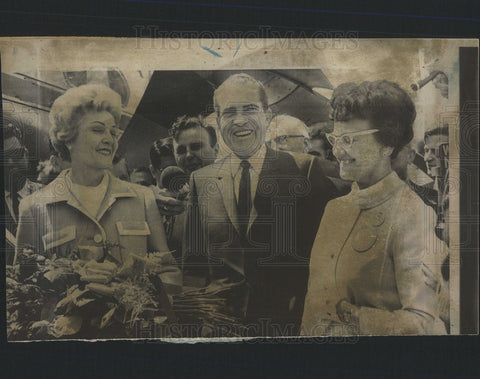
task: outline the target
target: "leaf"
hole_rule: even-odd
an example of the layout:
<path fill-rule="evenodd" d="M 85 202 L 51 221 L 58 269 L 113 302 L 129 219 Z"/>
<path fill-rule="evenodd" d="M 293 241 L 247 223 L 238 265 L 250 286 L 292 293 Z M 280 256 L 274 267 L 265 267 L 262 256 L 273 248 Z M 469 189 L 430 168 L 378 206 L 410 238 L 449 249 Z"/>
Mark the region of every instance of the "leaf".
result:
<path fill-rule="evenodd" d="M 80 280 L 86 282 L 99 283 L 103 284 L 107 284 L 110 282 L 111 278 L 111 276 L 101 275 L 95 275 L 91 274 L 93 275 L 84 275 L 80 277 Z"/>
<path fill-rule="evenodd" d="M 79 287 L 78 285 L 74 285 L 70 287 L 67 290 L 67 295 L 71 295 L 74 291 L 78 289 Z"/>
<path fill-rule="evenodd" d="M 115 288 L 112 287 L 107 285 L 96 283 L 90 283 L 86 285 L 87 289 L 92 291 L 103 296 L 114 296 L 115 292 Z"/>
<path fill-rule="evenodd" d="M 6 280 L 7 288 L 14 288 L 18 286 L 20 284 L 17 281 L 11 278 L 7 277 Z"/>
<path fill-rule="evenodd" d="M 88 289 L 82 290 L 78 289 L 78 286 L 75 290 L 59 301 L 56 306 L 54 311 L 56 314 L 65 312 L 65 308 L 71 303 L 73 303 L 76 305 L 77 298 L 89 291 Z"/>
<path fill-rule="evenodd" d="M 67 270 L 64 268 L 55 268 L 55 269 L 45 272 L 43 276 L 49 281 L 53 283 L 58 280 L 64 279 L 67 275 L 71 274 L 71 271 Z"/>
<path fill-rule="evenodd" d="M 53 327 L 48 332 L 57 338 L 59 338 L 63 336 L 67 336 L 75 334 L 81 329 L 83 318 L 77 315 L 75 316 L 61 316 L 54 321 Z"/>
<path fill-rule="evenodd" d="M 97 299 L 86 298 L 82 298 L 84 299 L 77 299 L 74 302 L 75 305 L 80 308 L 81 307 L 85 306 L 85 305 L 90 303 L 96 300 Z"/>
<path fill-rule="evenodd" d="M 153 318 L 154 323 L 157 324 L 162 324 L 166 322 L 167 321 L 167 317 L 165 316 L 157 316 Z"/>
<path fill-rule="evenodd" d="M 41 320 L 41 321 L 34 322 L 31 326 L 32 329 L 35 329 L 47 326 L 49 326 L 50 323 L 49 322 L 45 320 Z"/>
<path fill-rule="evenodd" d="M 102 318 L 101 322 L 100 329 L 102 329 L 107 326 L 110 322 L 117 308 L 117 306 L 115 306 L 106 313 Z"/>
<path fill-rule="evenodd" d="M 59 268 L 72 269 L 72 265 L 73 261 L 71 259 L 67 258 L 58 258 L 54 260 L 53 261 L 53 266 Z"/>

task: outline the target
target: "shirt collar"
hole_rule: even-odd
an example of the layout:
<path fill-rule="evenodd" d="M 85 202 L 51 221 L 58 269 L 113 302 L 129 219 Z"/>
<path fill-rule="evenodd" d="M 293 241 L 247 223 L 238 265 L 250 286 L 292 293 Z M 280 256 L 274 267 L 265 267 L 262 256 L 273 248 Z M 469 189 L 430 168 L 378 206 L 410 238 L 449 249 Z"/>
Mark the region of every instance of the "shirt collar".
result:
<path fill-rule="evenodd" d="M 44 194 L 44 198 L 47 199 L 47 203 L 55 203 L 63 201 L 71 202 L 74 199 L 68 187 L 66 176 L 70 173 L 71 169 L 66 169 L 61 172 L 54 181 L 51 182 L 45 189 L 46 193 Z M 121 197 L 135 197 L 136 195 L 134 191 L 130 188 L 130 183 L 117 179 L 109 170 L 105 170 L 105 174 L 108 175 L 108 181 L 107 192 L 105 196 L 113 199 Z"/>
<path fill-rule="evenodd" d="M 355 181 L 352 185 L 352 190 L 350 194 L 354 203 L 355 203 L 362 209 L 366 209 L 373 208 L 381 204 L 391 198 L 402 186 L 406 185 L 393 170 L 390 174 L 375 184 L 365 189 L 360 189 Z"/>
<path fill-rule="evenodd" d="M 266 154 L 266 146 L 262 145 L 260 149 L 253 155 L 247 159 L 250 164 L 252 169 L 259 175 L 261 170 L 262 169 Z M 232 177 L 235 177 L 238 172 L 240 168 L 240 164 L 244 159 L 239 158 L 239 157 L 232 153 L 231 156 L 231 169 Z"/>

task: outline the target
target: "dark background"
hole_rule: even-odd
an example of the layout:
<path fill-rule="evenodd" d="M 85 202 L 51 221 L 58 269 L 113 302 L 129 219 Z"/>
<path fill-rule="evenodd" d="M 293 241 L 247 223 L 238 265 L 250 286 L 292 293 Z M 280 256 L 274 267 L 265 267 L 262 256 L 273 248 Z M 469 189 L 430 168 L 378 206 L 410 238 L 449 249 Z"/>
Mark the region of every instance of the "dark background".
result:
<path fill-rule="evenodd" d="M 210 371 L 232 371 L 233 376 L 318 376 L 322 374 L 342 376 L 382 376 L 439 377 L 478 377 L 480 373 L 478 358 L 479 337 L 445 337 L 361 338 L 355 342 L 332 339 L 306 340 L 295 343 L 260 341 L 237 344 L 174 344 L 119 342 L 84 343 L 72 342 L 7 344 L 5 338 L 5 324 L 1 321 L 0 378 L 23 377 L 26 370 L 34 377 L 99 376 L 118 377 L 167 376 L 180 377 L 186 374 L 199 376 Z M 354 31 L 362 38 L 480 38 L 480 4 L 479 0 L 409 1 L 318 1 L 310 3 L 299 1 L 272 1 L 268 2 L 223 0 L 223 4 L 215 0 L 175 2 L 159 1 L 42 1 L 2 0 L 0 4 L 0 36 L 103 36 L 136 37 L 139 25 L 153 25 L 163 32 L 214 31 L 258 32 L 260 25 L 267 26 L 281 37 L 309 37 L 315 32 Z M 478 252 L 478 123 L 469 133 L 473 154 L 462 157 L 462 172 L 476 179 L 471 188 L 465 188 L 462 207 L 467 225 L 461 232 L 470 237 L 463 249 L 462 269 L 478 272 L 475 262 Z M 478 90 L 478 76 L 472 74 L 464 80 L 461 98 L 468 102 Z M 478 282 L 462 284 L 469 289 L 468 296 L 478 299 Z M 5 320 L 3 279 L 0 285 L 1 320 Z M 478 314 L 470 313 L 471 322 L 478 321 Z M 476 54 L 471 54 L 464 59 L 475 60 Z M 463 121 L 472 124 L 471 118 Z M 145 30 L 143 37 L 150 37 Z"/>

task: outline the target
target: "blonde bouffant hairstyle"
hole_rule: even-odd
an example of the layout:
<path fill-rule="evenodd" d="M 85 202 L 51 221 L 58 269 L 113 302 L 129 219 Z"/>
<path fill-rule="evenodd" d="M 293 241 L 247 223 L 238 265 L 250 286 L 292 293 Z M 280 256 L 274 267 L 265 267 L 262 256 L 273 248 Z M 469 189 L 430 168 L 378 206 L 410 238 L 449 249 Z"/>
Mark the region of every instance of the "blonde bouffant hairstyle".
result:
<path fill-rule="evenodd" d="M 117 125 L 120 120 L 122 111 L 120 95 L 108 87 L 98 84 L 87 84 L 81 86 L 72 88 L 56 99 L 52 106 L 49 116 L 50 124 L 49 136 L 53 146 L 63 159 L 70 161 L 70 155 L 66 145 L 68 143 L 74 141 L 78 134 L 79 120 L 89 112 L 98 112 L 107 111 L 112 115 Z"/>

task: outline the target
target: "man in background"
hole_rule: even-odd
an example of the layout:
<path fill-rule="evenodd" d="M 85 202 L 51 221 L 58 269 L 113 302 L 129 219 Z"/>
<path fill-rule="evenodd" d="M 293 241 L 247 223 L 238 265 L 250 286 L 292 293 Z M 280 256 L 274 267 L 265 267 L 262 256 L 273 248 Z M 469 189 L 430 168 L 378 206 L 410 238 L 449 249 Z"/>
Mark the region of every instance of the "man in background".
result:
<path fill-rule="evenodd" d="M 19 128 L 10 123 L 4 129 L 4 146 L 1 159 L 4 169 L 5 213 L 5 227 L 7 244 L 6 259 L 7 264 L 13 264 L 14 252 L 16 243 L 15 238 L 18 224 L 19 208 L 19 204 L 21 200 L 39 189 L 43 186 L 28 179 L 29 163 L 28 149 L 23 145 L 23 135 Z"/>
<path fill-rule="evenodd" d="M 318 156 L 320 159 L 333 161 L 335 159 L 332 153 L 332 147 L 326 138 L 325 131 L 320 129 L 312 129 L 310 135 L 310 143 L 311 147 L 308 153 L 312 155 Z"/>
<path fill-rule="evenodd" d="M 287 115 L 280 115 L 273 118 L 267 130 L 266 139 L 267 144 L 274 150 L 294 152 L 304 153 L 308 153 L 310 149 L 310 139 L 307 126 L 300 119 Z"/>
<path fill-rule="evenodd" d="M 444 241 L 449 246 L 449 146 L 449 135 L 448 124 L 425 132 L 424 139 L 425 144 L 424 149 L 425 153 L 424 158 L 428 170 L 428 174 L 434 179 L 434 184 L 433 188 L 438 194 L 435 207 L 437 215 L 437 220 L 435 230 L 437 237 Z M 449 307 L 449 255 L 442 264 L 442 275 L 444 280 L 443 289 L 440 295 L 441 302 L 440 309 L 440 318 L 445 322 L 448 331 L 450 322 Z"/>
<path fill-rule="evenodd" d="M 203 120 L 199 117 L 194 117 L 180 116 L 173 124 L 170 130 L 171 138 L 171 151 L 176 164 L 188 177 L 193 172 L 214 162 L 217 156 L 218 150 L 217 136 L 214 128 L 204 124 Z M 177 260 L 180 260 L 182 249 L 185 219 L 186 199 L 189 195 L 183 191 L 182 194 L 175 193 L 165 187 L 159 191 L 155 191 L 158 206 L 160 211 L 165 217 L 165 227 L 169 246 Z M 187 286 L 200 286 L 204 284 L 201 278 L 196 277 L 188 272 L 184 272 L 184 284 Z M 171 159 L 167 153 L 165 145 L 162 150 L 164 158 L 163 162 L 167 164 L 171 163 Z M 160 174 L 157 179 L 157 186 L 162 187 L 162 175 Z M 165 166 L 162 171 L 167 168 L 170 166 Z M 152 155 L 151 153 L 151 160 L 153 165 Z"/>
<path fill-rule="evenodd" d="M 428 173 L 434 180 L 434 189 L 438 194 L 436 205 L 437 219 L 436 233 L 438 237 L 448 244 L 449 242 L 448 216 L 449 204 L 449 188 L 448 184 L 449 172 L 449 141 L 448 126 L 443 126 L 427 131 L 424 136 L 425 146 L 425 152 L 424 159 L 428 169 Z"/>
<path fill-rule="evenodd" d="M 325 122 L 314 125 L 310 128 L 310 149 L 307 153 L 318 157 L 321 163 L 326 176 L 332 181 L 342 195 L 350 192 L 351 186 L 351 182 L 340 178 L 340 169 L 339 164 L 332 152 L 332 147 L 328 141 L 325 134 L 327 132 L 333 130 L 333 124 L 329 122 Z"/>
<path fill-rule="evenodd" d="M 414 192 L 423 200 L 425 204 L 435 209 L 436 210 L 437 192 L 431 188 L 430 184 L 431 180 L 422 170 L 415 165 L 417 154 L 410 144 L 408 144 L 403 148 L 391 162 L 392 168 L 403 181 L 407 183 Z"/>
<path fill-rule="evenodd" d="M 200 118 L 194 117 L 180 116 L 172 126 L 170 132 L 173 138 L 173 149 L 176 162 L 179 167 L 188 175 L 197 170 L 214 162 L 218 153 L 218 146 L 216 132 L 211 126 L 205 126 Z"/>

